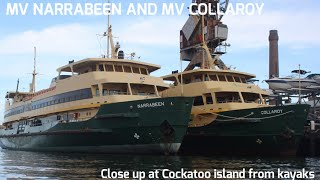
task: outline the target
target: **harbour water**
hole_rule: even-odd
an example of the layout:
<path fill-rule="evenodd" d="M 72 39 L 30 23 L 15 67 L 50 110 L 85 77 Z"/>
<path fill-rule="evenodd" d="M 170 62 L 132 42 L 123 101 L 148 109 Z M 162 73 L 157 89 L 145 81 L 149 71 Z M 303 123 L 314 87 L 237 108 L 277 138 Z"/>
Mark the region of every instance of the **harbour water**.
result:
<path fill-rule="evenodd" d="M 54 153 L 25 152 L 21 151 L 0 150 L 0 179 L 16 178 L 23 179 L 96 179 L 101 178 L 100 174 L 102 169 L 109 168 L 116 171 L 150 171 L 158 169 L 169 169 L 173 171 L 179 171 L 182 167 L 186 170 L 209 171 L 213 172 L 213 169 L 218 169 L 237 170 L 253 168 L 258 171 L 275 171 L 279 168 L 286 171 L 300 171 L 304 168 L 309 171 L 314 171 L 315 175 L 315 179 L 320 179 L 320 158 L 281 158 L 277 157 L 273 158 L 249 157 L 194 156 L 159 156 L 125 155 L 91 154 Z"/>

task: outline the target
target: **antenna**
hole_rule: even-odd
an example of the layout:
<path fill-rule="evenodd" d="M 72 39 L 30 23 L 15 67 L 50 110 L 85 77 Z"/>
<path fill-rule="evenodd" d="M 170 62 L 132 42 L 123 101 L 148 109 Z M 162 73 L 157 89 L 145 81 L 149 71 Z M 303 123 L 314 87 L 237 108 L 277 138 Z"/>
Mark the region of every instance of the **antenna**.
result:
<path fill-rule="evenodd" d="M 301 66 L 299 63 L 299 96 L 298 103 L 301 104 Z"/>
<path fill-rule="evenodd" d="M 183 85 L 184 81 L 183 83 L 183 74 L 182 63 L 182 59 L 180 56 L 180 70 L 181 74 L 180 79 L 181 77 L 180 81 L 181 87 L 181 96 L 183 96 L 184 92 Z M 180 55 L 181 57 L 181 52 Z"/>
<path fill-rule="evenodd" d="M 19 89 L 19 80 L 18 78 L 16 90 L 16 95 L 18 93 Z"/>
<path fill-rule="evenodd" d="M 110 39 L 110 10 L 108 13 L 108 21 L 107 36 L 107 58 L 109 58 L 109 45 L 110 41 L 109 43 Z M 110 4 L 110 0 L 108 0 L 108 4 Z"/>
<path fill-rule="evenodd" d="M 36 81 L 35 83 L 36 79 L 36 74 L 37 76 L 36 69 L 36 47 L 34 47 L 34 69 L 32 75 L 33 76 L 31 85 L 30 86 L 30 91 L 31 93 L 35 93 L 35 85 Z"/>

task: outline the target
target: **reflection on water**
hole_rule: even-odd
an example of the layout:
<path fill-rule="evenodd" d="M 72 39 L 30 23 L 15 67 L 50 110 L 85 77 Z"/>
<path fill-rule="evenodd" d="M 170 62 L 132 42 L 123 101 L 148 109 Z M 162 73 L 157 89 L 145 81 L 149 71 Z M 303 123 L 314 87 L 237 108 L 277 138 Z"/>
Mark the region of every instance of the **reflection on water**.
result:
<path fill-rule="evenodd" d="M 316 158 L 263 158 L 245 157 L 237 158 L 233 157 L 185 156 L 144 156 L 122 155 L 94 154 L 77 154 L 55 153 L 24 152 L 18 151 L 0 150 L 0 179 L 11 178 L 47 179 L 58 179 L 73 178 L 91 179 L 100 178 L 100 171 L 104 168 L 111 168 L 112 170 L 145 171 L 149 171 L 157 169 L 162 169 L 179 170 L 183 168 L 187 170 L 211 171 L 214 169 L 220 169 L 225 168 L 229 170 L 240 170 L 243 168 L 253 168 L 256 170 L 274 171 L 278 168 L 291 171 L 305 169 L 315 171 L 316 175 L 316 179 L 320 179 L 320 159 Z"/>

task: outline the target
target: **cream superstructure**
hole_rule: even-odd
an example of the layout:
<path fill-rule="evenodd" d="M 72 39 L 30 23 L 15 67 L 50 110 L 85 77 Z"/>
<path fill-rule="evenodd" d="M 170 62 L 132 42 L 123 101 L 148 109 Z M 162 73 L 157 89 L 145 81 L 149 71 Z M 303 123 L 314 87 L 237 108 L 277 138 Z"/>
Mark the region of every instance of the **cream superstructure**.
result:
<path fill-rule="evenodd" d="M 92 58 L 69 64 L 58 69 L 59 76 L 53 79 L 52 83 L 49 89 L 44 90 L 34 93 L 22 93 L 11 92 L 6 96 L 7 102 L 5 116 L 5 122 L 8 122 L 42 116 L 58 114 L 62 117 L 64 113 L 71 112 L 80 119 L 88 119 L 96 114 L 97 109 L 101 104 L 141 99 L 158 97 L 160 92 L 169 86 L 163 82 L 162 78 L 150 76 L 150 73 L 160 68 L 159 66 L 138 61 L 117 59 L 99 58 Z M 70 75 L 61 75 L 66 73 Z"/>
<path fill-rule="evenodd" d="M 162 78 L 150 76 L 153 71 L 160 69 L 160 66 L 133 60 L 125 59 L 123 51 L 118 51 L 120 47 L 118 43 L 114 45 L 113 41 L 109 39 L 111 43 L 111 58 L 90 58 L 75 62 L 73 60 L 66 65 L 57 69 L 58 76 L 52 80 L 50 88 L 36 92 L 17 92 L 8 92 L 6 96 L 5 117 L 4 125 L 10 127 L 10 122 L 34 119 L 48 117 L 55 117 L 59 120 L 87 120 L 95 116 L 101 104 L 102 104 L 160 97 L 159 92 L 168 88 L 168 84 L 164 83 Z M 112 38 L 111 27 L 108 28 L 108 37 Z M 33 79 L 32 90 L 35 87 Z M 34 78 L 36 74 L 34 71 Z"/>
<path fill-rule="evenodd" d="M 163 76 L 164 80 L 173 82 L 173 86 L 169 89 L 162 92 L 163 97 L 170 97 L 179 95 L 195 97 L 194 105 L 192 111 L 193 120 L 189 123 L 191 127 L 207 125 L 213 121 L 219 112 L 244 109 L 265 107 L 268 106 L 265 99 L 269 94 L 256 85 L 251 83 L 247 83 L 248 80 L 255 77 L 254 75 L 237 71 L 229 70 L 207 69 L 194 69 L 196 70 L 184 71 L 182 74 L 183 83 L 181 83 L 181 73 L 176 73 L 171 75 Z"/>

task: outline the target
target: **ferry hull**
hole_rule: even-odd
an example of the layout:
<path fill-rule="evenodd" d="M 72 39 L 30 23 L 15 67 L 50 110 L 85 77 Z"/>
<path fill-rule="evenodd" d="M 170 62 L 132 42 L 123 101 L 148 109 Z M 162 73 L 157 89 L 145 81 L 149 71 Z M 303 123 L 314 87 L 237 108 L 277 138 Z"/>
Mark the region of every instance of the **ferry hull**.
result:
<path fill-rule="evenodd" d="M 296 155 L 300 142 L 304 134 L 304 126 L 307 120 L 307 116 L 309 109 L 309 105 L 292 105 L 288 106 L 270 107 L 265 108 L 249 109 L 225 112 L 220 114 L 215 121 L 206 126 L 189 128 L 180 150 L 180 153 L 185 154 L 212 154 L 235 155 L 285 155 L 292 156 Z M 229 119 L 232 117 L 237 117 L 240 119 Z M 251 117 L 247 115 L 252 114 Z"/>
<path fill-rule="evenodd" d="M 69 122 L 58 122 L 46 130 L 32 133 L 27 132 L 11 134 L 5 130 L 1 130 L 0 143 L 1 147 L 5 149 L 35 151 L 81 152 L 120 153 L 149 154 L 173 154 L 178 151 L 187 129 L 193 100 L 192 98 L 176 97 L 172 98 L 160 98 L 126 102 L 102 105 L 95 117 L 87 121 Z"/>

